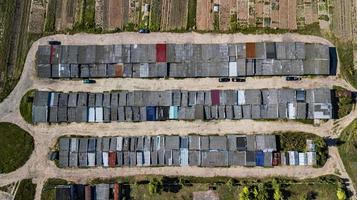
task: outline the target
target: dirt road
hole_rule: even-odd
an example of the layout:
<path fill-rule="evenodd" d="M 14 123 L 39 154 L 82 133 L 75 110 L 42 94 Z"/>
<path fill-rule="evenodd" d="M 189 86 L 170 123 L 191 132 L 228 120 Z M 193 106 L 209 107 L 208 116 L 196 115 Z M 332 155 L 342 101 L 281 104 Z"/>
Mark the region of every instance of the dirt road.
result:
<path fill-rule="evenodd" d="M 222 176 L 245 177 L 285 176 L 301 178 L 305 178 L 340 172 L 342 177 L 348 179 L 336 148 L 332 146 L 329 151 L 330 157 L 326 165 L 322 168 L 299 167 L 251 168 L 238 167 L 230 168 L 203 168 L 191 167 L 187 168 L 173 167 L 152 168 L 82 169 L 58 169 L 52 162 L 47 159 L 47 153 L 54 144 L 59 136 L 71 134 L 76 134 L 97 136 L 116 135 L 142 135 L 165 134 L 176 134 L 185 135 L 190 133 L 213 134 L 242 133 L 246 134 L 261 133 L 270 133 L 276 131 L 301 131 L 314 133 L 321 136 L 337 137 L 342 129 L 357 116 L 357 111 L 354 111 L 349 115 L 335 123 L 331 120 L 318 126 L 309 125 L 296 122 L 243 120 L 239 121 L 214 121 L 206 122 L 198 121 L 192 122 L 178 121 L 128 123 L 90 124 L 64 124 L 52 125 L 42 124 L 35 126 L 27 124 L 22 118 L 19 111 L 21 97 L 31 88 L 64 91 L 90 91 L 95 92 L 108 91 L 113 89 L 142 90 L 184 89 L 189 90 L 219 88 L 217 89 L 276 88 L 286 87 L 297 88 L 305 88 L 326 87 L 330 88 L 334 85 L 342 86 L 352 90 L 351 86 L 342 79 L 335 77 L 326 77 L 306 78 L 299 82 L 285 82 L 282 77 L 259 78 L 248 78 L 246 83 L 218 83 L 216 79 L 186 79 L 182 80 L 170 79 L 166 80 L 162 79 L 153 80 L 135 79 L 99 79 L 96 84 L 89 86 L 82 84 L 78 81 L 40 80 L 35 76 L 34 63 L 35 54 L 39 44 L 45 44 L 49 39 L 60 40 L 64 44 L 103 44 L 126 43 L 156 43 L 160 42 L 177 43 L 208 43 L 262 41 L 287 41 L 320 42 L 331 46 L 327 40 L 313 36 L 303 36 L 294 34 L 278 35 L 248 35 L 234 34 L 228 35 L 188 33 L 181 34 L 167 33 L 138 34 L 132 33 L 119 33 L 102 35 L 79 34 L 74 36 L 60 35 L 45 37 L 34 43 L 28 54 L 21 78 L 14 90 L 0 105 L 0 120 L 15 123 L 27 131 L 35 138 L 35 149 L 28 162 L 21 168 L 11 173 L 0 175 L 0 186 L 26 178 L 33 178 L 38 185 L 36 199 L 40 199 L 40 192 L 45 179 L 53 177 L 64 178 L 83 182 L 85 179 L 143 174 L 183 175 L 202 176 L 213 176 L 218 175 Z"/>

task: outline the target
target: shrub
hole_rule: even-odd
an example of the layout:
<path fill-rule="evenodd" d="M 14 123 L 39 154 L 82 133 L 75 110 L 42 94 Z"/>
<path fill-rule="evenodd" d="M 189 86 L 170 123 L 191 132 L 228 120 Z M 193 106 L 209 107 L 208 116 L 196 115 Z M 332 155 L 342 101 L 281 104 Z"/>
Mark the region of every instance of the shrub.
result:
<path fill-rule="evenodd" d="M 154 194 L 159 194 L 160 192 L 160 190 L 162 186 L 162 182 L 158 180 L 155 178 L 153 179 L 152 179 L 148 185 L 149 192 L 151 195 Z"/>
<path fill-rule="evenodd" d="M 248 200 L 250 199 L 249 195 L 250 197 L 250 192 L 248 187 L 247 186 L 243 187 L 243 188 L 239 195 L 239 200 Z"/>
<path fill-rule="evenodd" d="M 280 184 L 274 179 L 273 178 L 272 185 L 274 191 L 274 195 L 273 193 L 274 200 L 282 200 L 283 198 L 282 193 L 280 188 Z"/>

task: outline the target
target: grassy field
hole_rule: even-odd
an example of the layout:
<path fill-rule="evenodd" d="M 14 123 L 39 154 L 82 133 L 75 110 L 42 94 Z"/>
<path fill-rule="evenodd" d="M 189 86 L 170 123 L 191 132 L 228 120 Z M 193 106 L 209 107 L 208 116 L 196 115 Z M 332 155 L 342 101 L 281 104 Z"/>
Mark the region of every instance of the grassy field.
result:
<path fill-rule="evenodd" d="M 35 90 L 30 90 L 22 97 L 20 105 L 20 112 L 25 121 L 31 124 L 33 123 L 32 120 L 32 106 Z"/>
<path fill-rule="evenodd" d="M 0 55 L 5 55 L 0 57 L 0 70 L 4 76 L 0 75 L 0 77 L 4 77 L 0 81 L 1 85 L 0 94 L 0 103 L 4 100 L 16 85 L 21 75 L 26 56 L 29 49 L 33 41 L 33 36 L 28 33 L 27 29 L 28 25 L 28 21 L 30 10 L 31 0 L 5 0 L 0 9 L 1 17 L 0 21 L 5 21 L 4 28 L 5 26 L 3 37 L 2 36 L 3 41 L 0 41 Z M 36 35 L 36 39 L 41 36 Z"/>
<path fill-rule="evenodd" d="M 305 152 L 306 150 L 306 140 L 308 139 L 312 139 L 316 145 L 317 159 L 317 165 L 318 167 L 322 167 L 326 162 L 328 157 L 328 148 L 326 143 L 323 138 L 316 135 L 310 133 L 298 132 L 275 132 L 275 133 L 278 137 L 278 144 L 280 144 L 280 147 L 281 151 L 296 151 Z"/>
<path fill-rule="evenodd" d="M 52 178 L 47 180 L 42 190 L 41 196 L 41 200 L 56 200 L 55 194 L 56 196 L 55 186 L 60 185 L 70 184 L 65 180 L 61 179 L 56 179 Z"/>
<path fill-rule="evenodd" d="M 5 123 L 1 122 L 0 125 L 0 157 L 1 155 L 0 164 L 0 173 L 8 173 L 15 170 L 25 164 L 31 155 L 34 148 L 34 142 L 32 136 L 22 129 L 16 125 L 9 123 Z"/>
<path fill-rule="evenodd" d="M 33 200 L 35 197 L 36 188 L 36 184 L 33 184 L 31 179 L 25 179 L 20 182 L 20 185 L 17 192 L 15 196 L 15 200 Z"/>
<path fill-rule="evenodd" d="M 341 145 L 338 147 L 341 158 L 347 171 L 349 175 L 352 180 L 354 188 L 357 190 L 357 138 L 357 120 L 354 120 L 342 133 L 340 137 L 340 139 Z"/>

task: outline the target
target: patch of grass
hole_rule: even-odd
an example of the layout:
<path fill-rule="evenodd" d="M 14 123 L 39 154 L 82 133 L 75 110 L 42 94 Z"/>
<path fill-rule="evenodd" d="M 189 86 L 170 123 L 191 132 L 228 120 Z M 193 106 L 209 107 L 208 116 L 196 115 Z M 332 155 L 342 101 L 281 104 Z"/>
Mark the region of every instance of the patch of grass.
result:
<path fill-rule="evenodd" d="M 159 0 L 151 0 L 152 3 L 150 11 L 150 20 L 149 27 L 150 31 L 158 31 L 160 30 L 161 12 L 161 1 Z"/>
<path fill-rule="evenodd" d="M 230 31 L 232 32 L 236 32 L 238 29 L 238 23 L 237 14 L 234 14 L 230 16 Z"/>
<path fill-rule="evenodd" d="M 31 179 L 25 179 L 20 182 L 20 185 L 17 192 L 15 196 L 15 200 L 33 200 L 35 198 L 36 188 L 36 184 L 33 184 Z"/>
<path fill-rule="evenodd" d="M 355 119 L 350 125 L 345 128 L 341 134 L 340 139 L 341 144 L 338 147 L 341 158 L 347 171 L 349 175 L 352 180 L 354 188 L 357 190 L 357 137 L 357 119 Z"/>
<path fill-rule="evenodd" d="M 317 165 L 318 167 L 322 167 L 326 162 L 328 158 L 328 148 L 326 143 L 322 137 L 310 133 L 298 132 L 274 132 L 274 134 L 278 136 L 281 151 L 300 151 L 305 152 L 306 150 L 306 140 L 309 139 L 313 140 L 316 146 L 317 161 Z"/>
<path fill-rule="evenodd" d="M 220 24 L 219 19 L 219 13 L 217 12 L 215 12 L 214 15 L 213 23 L 213 27 L 215 32 L 219 32 L 220 29 L 219 22 Z"/>
<path fill-rule="evenodd" d="M 188 5 L 188 13 L 187 24 L 187 28 L 188 30 L 192 30 L 195 29 L 196 25 L 196 12 L 197 4 L 197 0 L 189 0 Z"/>
<path fill-rule="evenodd" d="M 64 185 L 69 184 L 69 182 L 65 180 L 61 179 L 58 179 L 52 178 L 47 180 L 42 190 L 41 195 L 41 200 L 56 200 L 56 192 L 55 187 L 58 185 Z"/>
<path fill-rule="evenodd" d="M 21 115 L 25 121 L 31 124 L 33 123 L 32 120 L 32 107 L 35 90 L 30 90 L 22 97 L 20 105 L 20 111 Z"/>
<path fill-rule="evenodd" d="M 319 20 L 329 21 L 329 16 L 327 15 L 320 15 L 319 18 Z"/>
<path fill-rule="evenodd" d="M 34 141 L 32 136 L 22 129 L 16 125 L 10 123 L 0 122 L 0 153 L 1 157 L 0 162 L 0 173 L 8 173 L 13 171 L 19 168 L 24 165 L 31 155 L 34 148 Z"/>
<path fill-rule="evenodd" d="M 340 63 L 340 67 L 341 73 L 345 80 L 349 82 L 354 88 L 357 88 L 357 70 L 355 70 L 353 60 L 353 45 L 352 41 L 347 41 L 349 42 L 337 42 L 337 49 Z"/>
<path fill-rule="evenodd" d="M 48 5 L 47 13 L 45 23 L 45 32 L 55 32 L 56 12 L 56 0 L 49 0 Z"/>

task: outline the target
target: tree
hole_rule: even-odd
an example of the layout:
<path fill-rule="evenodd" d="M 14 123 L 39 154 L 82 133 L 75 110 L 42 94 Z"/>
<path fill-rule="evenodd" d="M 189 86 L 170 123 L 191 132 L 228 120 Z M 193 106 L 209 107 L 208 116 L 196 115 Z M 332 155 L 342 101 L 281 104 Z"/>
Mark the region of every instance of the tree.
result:
<path fill-rule="evenodd" d="M 226 185 L 229 189 L 231 191 L 233 189 L 234 185 L 234 181 L 231 177 L 226 183 Z"/>
<path fill-rule="evenodd" d="M 266 185 L 263 183 L 259 183 L 253 190 L 254 199 L 259 200 L 266 200 L 270 197 L 269 196 Z"/>
<path fill-rule="evenodd" d="M 249 200 L 250 198 L 249 199 L 250 193 L 249 189 L 246 185 L 245 188 L 244 186 L 240 194 L 239 195 L 239 200 Z"/>
<path fill-rule="evenodd" d="M 274 200 L 281 200 L 283 199 L 282 194 L 280 187 L 280 184 L 274 179 L 273 178 L 272 185 L 272 186 L 274 190 L 274 196 L 273 194 Z"/>
<path fill-rule="evenodd" d="M 156 194 L 160 193 L 160 189 L 162 185 L 161 181 L 158 181 L 158 180 L 154 178 L 155 179 L 152 179 L 148 185 L 149 193 L 152 194 Z"/>
<path fill-rule="evenodd" d="M 338 200 L 345 200 L 347 199 L 345 191 L 341 182 L 340 184 L 339 182 L 336 193 Z"/>

